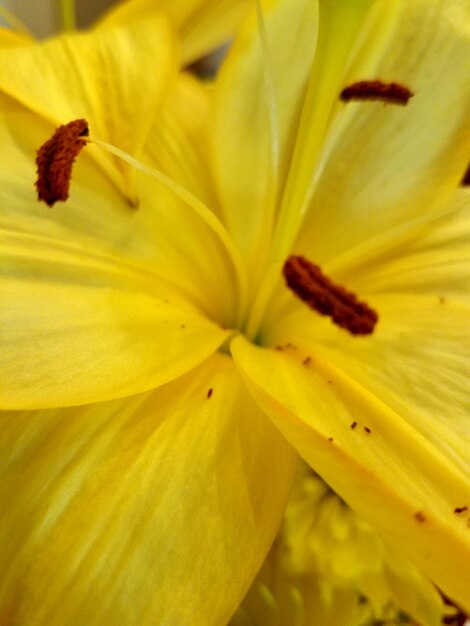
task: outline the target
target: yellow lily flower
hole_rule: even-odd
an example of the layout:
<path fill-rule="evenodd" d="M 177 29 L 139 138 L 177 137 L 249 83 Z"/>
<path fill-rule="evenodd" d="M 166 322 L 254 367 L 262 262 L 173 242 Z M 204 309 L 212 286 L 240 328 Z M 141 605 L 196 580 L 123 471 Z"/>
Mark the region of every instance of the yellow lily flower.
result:
<path fill-rule="evenodd" d="M 170 23 L 157 14 L 34 45 L 0 48 L 1 149 L 3 157 L 0 226 L 1 437 L 0 614 L 4 622 L 22 625 L 223 625 L 229 621 L 269 550 L 286 506 L 298 453 L 388 546 L 469 612 L 470 563 L 468 429 L 468 190 L 457 190 L 467 163 L 470 139 L 467 121 L 470 10 L 466 1 L 272 0 L 263 6 L 265 20 L 251 16 L 240 32 L 212 91 L 189 76 L 177 76 L 177 46 Z M 133 157 L 88 145 L 75 164 L 69 202 L 50 209 L 33 198 L 34 152 L 61 124 L 81 118 L 88 120 L 92 138 L 107 141 L 151 167 L 132 169 Z M 298 257 L 308 259 L 307 283 L 326 297 L 331 320 L 309 309 L 287 288 L 281 272 L 292 269 L 294 293 L 301 296 Z M 378 314 L 364 336 L 351 335 L 367 311 Z M 362 101 L 360 80 L 379 102 Z M 349 85 L 357 102 L 342 102 L 340 95 Z M 308 300 L 321 310 L 320 298 L 310 288 Z M 382 103 L 405 98 L 411 96 L 405 107 Z"/>

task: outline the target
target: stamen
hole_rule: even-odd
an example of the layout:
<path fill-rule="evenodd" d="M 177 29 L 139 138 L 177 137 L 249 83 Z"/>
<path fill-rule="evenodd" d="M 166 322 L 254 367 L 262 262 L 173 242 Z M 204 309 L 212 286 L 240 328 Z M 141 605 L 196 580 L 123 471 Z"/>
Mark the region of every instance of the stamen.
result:
<path fill-rule="evenodd" d="M 355 101 L 370 100 L 399 105 L 406 105 L 410 99 L 414 94 L 406 87 L 397 83 L 385 83 L 379 80 L 372 81 L 359 81 L 343 89 L 340 95 L 340 99 L 344 102 Z"/>
<path fill-rule="evenodd" d="M 359 301 L 356 295 L 337 285 L 324 275 L 319 267 L 301 256 L 290 256 L 285 263 L 283 269 L 283 274 L 288 287 L 302 300 L 310 307 L 322 315 L 329 316 L 335 324 L 355 335 L 367 335 L 372 333 L 378 320 L 378 314 L 364 302 Z"/>
<path fill-rule="evenodd" d="M 83 119 L 78 119 L 59 127 L 50 139 L 39 148 L 36 160 L 38 177 L 35 184 L 38 192 L 38 199 L 44 201 L 50 208 L 58 201 L 66 201 L 69 196 L 69 190 L 72 172 L 72 167 L 75 159 L 87 142 L 83 137 L 87 137 L 89 133 L 88 123 Z"/>

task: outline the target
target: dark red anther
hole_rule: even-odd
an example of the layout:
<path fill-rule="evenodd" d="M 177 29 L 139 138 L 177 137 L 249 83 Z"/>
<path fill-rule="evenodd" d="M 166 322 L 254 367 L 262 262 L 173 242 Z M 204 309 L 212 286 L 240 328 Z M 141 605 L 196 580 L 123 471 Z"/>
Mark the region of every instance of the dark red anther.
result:
<path fill-rule="evenodd" d="M 58 201 L 68 200 L 73 162 L 87 142 L 83 138 L 89 135 L 88 123 L 83 119 L 78 119 L 59 127 L 50 139 L 39 148 L 36 160 L 38 177 L 35 184 L 38 192 L 38 199 L 44 201 L 50 208 Z"/>
<path fill-rule="evenodd" d="M 406 105 L 411 97 L 414 95 L 408 88 L 395 82 L 389 83 L 385 83 L 379 80 L 371 81 L 359 81 L 343 89 L 340 95 L 340 99 L 345 102 L 367 100 L 374 100 L 397 105 Z"/>
<path fill-rule="evenodd" d="M 329 316 L 335 324 L 355 335 L 367 335 L 372 333 L 379 317 L 376 312 L 364 302 L 360 301 L 355 294 L 336 284 L 323 274 L 320 268 L 302 256 L 290 256 L 285 263 L 283 269 L 283 274 L 288 287 L 311 308 L 322 315 Z"/>

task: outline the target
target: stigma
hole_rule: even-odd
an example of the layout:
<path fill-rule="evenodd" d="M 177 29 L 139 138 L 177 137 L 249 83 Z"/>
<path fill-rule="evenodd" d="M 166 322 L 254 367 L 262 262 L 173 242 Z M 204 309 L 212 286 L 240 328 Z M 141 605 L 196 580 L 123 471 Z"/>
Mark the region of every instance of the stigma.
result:
<path fill-rule="evenodd" d="M 89 132 L 88 123 L 83 119 L 78 119 L 61 126 L 55 131 L 51 138 L 42 145 L 37 152 L 36 164 L 38 177 L 35 183 L 38 195 L 38 200 L 43 201 L 51 207 L 58 201 L 66 201 L 69 196 L 69 189 L 71 180 L 73 163 L 80 152 L 87 142 L 84 138 L 88 136 Z"/>
<path fill-rule="evenodd" d="M 367 304 L 359 300 L 355 294 L 336 284 L 323 274 L 320 268 L 302 256 L 290 256 L 283 265 L 283 274 L 289 289 L 312 309 L 322 315 L 327 316 L 337 325 L 353 335 L 369 335 L 373 332 L 378 319 L 378 314 Z"/>

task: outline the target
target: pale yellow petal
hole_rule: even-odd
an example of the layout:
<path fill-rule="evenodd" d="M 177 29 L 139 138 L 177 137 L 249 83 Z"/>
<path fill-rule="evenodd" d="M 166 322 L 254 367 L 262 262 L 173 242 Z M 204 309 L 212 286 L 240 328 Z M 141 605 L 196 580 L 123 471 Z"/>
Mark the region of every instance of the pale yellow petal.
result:
<path fill-rule="evenodd" d="M 151 129 L 146 142 L 142 158 L 146 161 L 153 164 L 204 202 L 211 211 L 218 213 L 218 203 L 208 167 L 207 128 L 209 122 L 212 90 L 211 86 L 197 79 L 188 73 L 180 73 L 175 84 L 161 108 L 158 118 Z"/>
<path fill-rule="evenodd" d="M 182 56 L 182 63 L 187 64 L 205 55 L 230 38 L 233 34 L 247 11 L 252 5 L 250 0 L 213 0 L 209 2 L 202 0 L 130 0 L 122 2 L 105 16 L 97 26 L 101 27 L 116 24 L 124 24 L 130 19 L 150 16 L 158 11 L 163 12 L 168 15 L 179 32 L 181 40 Z"/>
<path fill-rule="evenodd" d="M 150 389 L 175 378 L 191 368 L 215 351 L 227 336 L 227 332 L 190 310 L 178 308 L 148 291 L 134 291 L 130 288 L 110 286 L 108 277 L 86 285 L 66 281 L 60 255 L 57 264 L 51 263 L 52 269 L 42 279 L 25 276 L 17 277 L 17 264 L 14 276 L 5 275 L 0 284 L 0 330 L 1 336 L 0 359 L 0 406 L 5 409 L 40 408 L 81 404 L 121 397 Z"/>
<path fill-rule="evenodd" d="M 321 174 L 305 227 L 295 248 L 313 256 L 320 262 L 328 261 L 354 249 L 360 250 L 385 231 L 399 227 L 408 221 L 436 210 L 448 199 L 461 179 L 466 168 L 470 151 L 470 126 L 467 121 L 470 102 L 470 8 L 468 2 L 460 0 L 417 0 L 410 3 L 406 0 L 384 0 L 377 3 L 369 34 L 363 41 L 362 48 L 345 81 L 345 85 L 360 80 L 380 79 L 386 82 L 397 82 L 409 88 L 414 94 L 407 106 L 401 107 L 375 102 L 347 103 L 330 140 L 326 163 Z"/>
<path fill-rule="evenodd" d="M 257 24 L 257 17 L 254 13 L 241 30 L 217 78 L 211 134 L 211 159 L 215 182 L 228 228 L 255 272 L 257 267 L 261 268 L 273 225 L 275 207 L 292 148 L 293 134 L 295 130 L 316 44 L 317 22 L 317 3 L 310 0 L 292 1 L 273 0 L 263 3 L 263 24 Z M 266 45 L 263 45 L 263 28 L 266 35 Z"/>
<path fill-rule="evenodd" d="M 44 626 L 119 626 L 153 626 L 160 624 L 207 626 L 226 624 L 245 592 L 270 546 L 285 507 L 296 455 L 247 394 L 229 358 L 218 354 L 194 371 L 156 391 L 120 401 L 64 410 L 0 414 L 2 480 L 0 490 L 2 517 L 0 524 L 0 613 L 5 623 Z"/>
<path fill-rule="evenodd" d="M 470 295 L 470 188 L 461 188 L 456 191 L 450 200 L 442 209 L 442 215 L 430 218 L 412 228 L 407 228 L 393 236 L 393 233 L 385 234 L 380 243 L 363 249 L 363 254 L 345 256 L 333 263 L 339 280 L 344 284 L 349 284 L 361 294 L 428 294 L 443 299 L 447 297 L 468 302 Z"/>
<path fill-rule="evenodd" d="M 355 372 L 342 371 L 335 362 L 327 359 L 323 352 L 311 350 L 310 354 L 293 348 L 276 351 L 254 347 L 240 336 L 232 342 L 232 353 L 251 392 L 261 408 L 267 412 L 280 430 L 321 477 L 398 552 L 404 555 L 451 597 L 469 609 L 468 584 L 470 577 L 470 533 L 467 523 L 468 513 L 455 514 L 455 507 L 469 506 L 469 478 L 450 455 L 446 455 L 409 423 L 397 407 L 390 404 L 356 379 Z M 448 406 L 454 406 L 452 393 L 447 392 Z M 399 362 L 393 360 L 393 367 L 399 368 Z M 307 353 L 311 360 L 305 363 Z"/>

